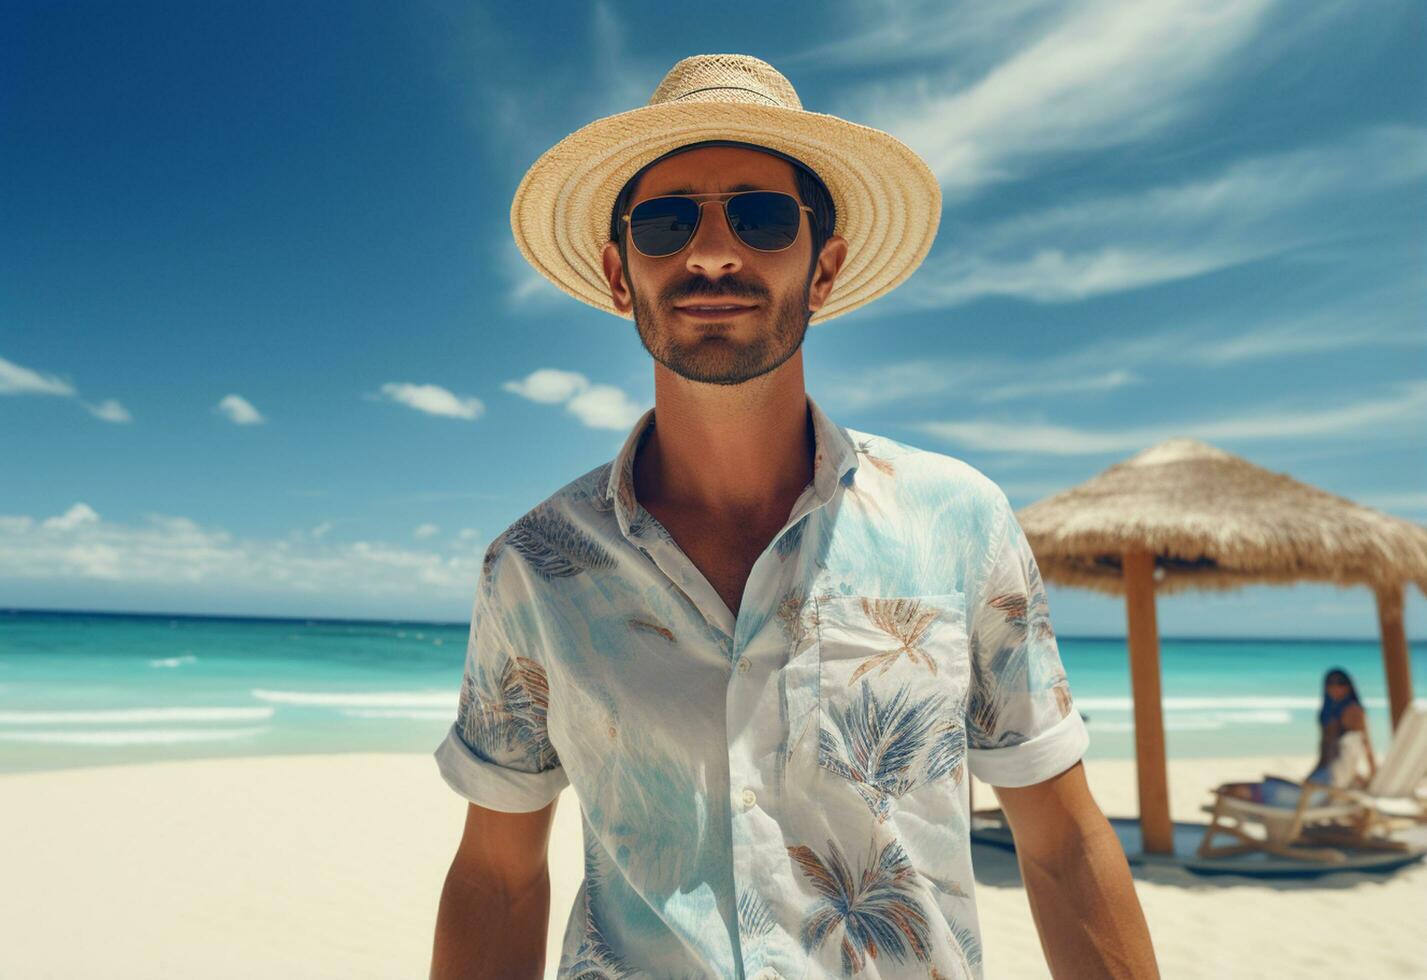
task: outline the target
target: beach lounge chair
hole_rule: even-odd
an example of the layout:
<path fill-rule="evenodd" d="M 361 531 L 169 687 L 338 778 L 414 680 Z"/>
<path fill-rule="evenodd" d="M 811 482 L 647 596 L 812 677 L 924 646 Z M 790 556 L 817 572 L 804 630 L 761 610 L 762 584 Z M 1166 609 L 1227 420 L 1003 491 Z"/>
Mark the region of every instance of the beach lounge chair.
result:
<path fill-rule="evenodd" d="M 1404 824 L 1427 822 L 1427 799 L 1420 790 L 1427 775 L 1427 708 L 1408 707 L 1372 779 L 1364 787 L 1332 786 L 1289 779 L 1301 788 L 1296 807 L 1276 806 L 1241 799 L 1216 788 L 1214 802 L 1201 808 L 1213 816 L 1196 853 L 1202 857 L 1228 856 L 1258 850 L 1290 858 L 1339 863 L 1347 858 L 1336 846 L 1373 850 L 1404 851 L 1408 845 L 1391 837 L 1392 830 Z M 1362 753 L 1360 739 L 1344 739 L 1345 752 Z M 1215 846 L 1211 841 L 1220 834 L 1234 836 L 1239 843 Z M 1263 837 L 1250 834 L 1246 828 L 1253 823 L 1263 827 Z M 1354 757 L 1346 771 L 1352 774 L 1363 759 Z"/>

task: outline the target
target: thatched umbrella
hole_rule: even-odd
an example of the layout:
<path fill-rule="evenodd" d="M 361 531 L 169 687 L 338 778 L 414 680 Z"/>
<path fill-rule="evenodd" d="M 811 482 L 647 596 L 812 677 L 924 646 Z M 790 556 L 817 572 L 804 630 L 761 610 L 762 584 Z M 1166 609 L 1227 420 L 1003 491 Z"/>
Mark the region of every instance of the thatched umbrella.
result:
<path fill-rule="evenodd" d="M 1193 588 L 1223 590 L 1255 583 L 1330 582 L 1342 587 L 1365 585 L 1375 590 L 1393 728 L 1411 701 L 1412 693 L 1403 612 L 1403 586 L 1412 581 L 1427 594 L 1427 528 L 1313 487 L 1196 440 L 1177 437 L 1148 448 L 1087 481 L 1020 510 L 1018 516 L 1046 581 L 1126 596 L 1142 836 L 1146 852 L 1172 853 L 1172 827 L 1168 807 L 1155 596 Z"/>

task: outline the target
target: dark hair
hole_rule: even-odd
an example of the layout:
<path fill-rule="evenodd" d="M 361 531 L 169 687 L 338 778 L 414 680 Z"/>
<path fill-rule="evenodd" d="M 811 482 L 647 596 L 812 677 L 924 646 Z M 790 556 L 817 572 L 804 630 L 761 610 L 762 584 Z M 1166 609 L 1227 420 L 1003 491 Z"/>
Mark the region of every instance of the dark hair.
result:
<path fill-rule="evenodd" d="M 1325 724 L 1330 720 L 1339 718 L 1343 710 L 1350 705 L 1357 704 L 1362 707 L 1354 684 L 1349 674 L 1343 669 L 1339 667 L 1333 667 L 1326 671 L 1323 679 L 1324 695 L 1323 703 L 1319 713 L 1319 724 Z M 1349 688 L 1349 695 L 1341 701 L 1335 702 L 1330 700 L 1326 692 L 1326 686 L 1330 680 L 1339 680 Z"/>
<path fill-rule="evenodd" d="M 792 156 L 770 148 L 740 141 L 724 140 L 706 140 L 678 147 L 647 163 L 626 182 L 615 198 L 610 217 L 610 240 L 617 242 L 622 264 L 627 265 L 627 237 L 622 233 L 624 224 L 620 216 L 627 210 L 644 172 L 663 160 L 686 151 L 707 146 L 737 146 L 779 157 L 792 165 L 799 198 L 812 210 L 809 220 L 812 250 L 808 273 L 810 280 L 823 246 L 836 229 L 836 210 L 830 193 L 821 179 L 806 165 Z"/>

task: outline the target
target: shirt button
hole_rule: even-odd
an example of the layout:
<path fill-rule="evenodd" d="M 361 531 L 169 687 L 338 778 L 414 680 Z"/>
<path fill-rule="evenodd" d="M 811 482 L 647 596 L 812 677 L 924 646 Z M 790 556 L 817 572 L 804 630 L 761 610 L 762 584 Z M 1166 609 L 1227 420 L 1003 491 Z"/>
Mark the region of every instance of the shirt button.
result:
<path fill-rule="evenodd" d="M 746 656 L 741 656 L 737 662 L 737 669 L 739 673 L 746 674 L 750 668 L 751 664 L 749 660 Z"/>
<path fill-rule="evenodd" d="M 757 800 L 756 795 L 751 789 L 745 789 L 742 794 L 742 801 L 745 807 L 750 807 L 754 806 Z"/>

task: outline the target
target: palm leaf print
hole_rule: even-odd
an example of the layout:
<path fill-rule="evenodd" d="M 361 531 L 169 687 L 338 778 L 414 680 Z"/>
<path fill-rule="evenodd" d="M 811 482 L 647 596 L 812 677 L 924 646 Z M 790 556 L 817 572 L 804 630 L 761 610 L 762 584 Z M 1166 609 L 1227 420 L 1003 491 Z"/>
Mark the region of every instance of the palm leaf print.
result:
<path fill-rule="evenodd" d="M 508 531 L 510 543 L 529 563 L 534 571 L 546 580 L 569 577 L 593 569 L 607 569 L 615 566 L 615 560 L 601 544 L 584 533 L 560 513 L 547 507 L 539 507 L 520 518 Z"/>
<path fill-rule="evenodd" d="M 966 717 L 968 733 L 978 745 L 986 745 L 999 727 L 999 718 L 1003 703 L 1003 698 L 995 673 L 987 669 L 981 656 L 978 634 L 973 632 L 970 639 L 971 649 L 970 662 L 972 681 Z"/>
<path fill-rule="evenodd" d="M 1023 593 L 1015 592 L 1000 594 L 989 600 L 989 605 L 1004 613 L 1006 623 L 1011 624 L 1019 629 L 1025 629 L 1027 622 L 1028 597 Z"/>
<path fill-rule="evenodd" d="M 918 646 L 923 634 L 939 615 L 936 609 L 923 610 L 919 600 L 910 598 L 876 599 L 864 597 L 860 603 L 864 613 L 875 626 L 897 641 L 898 646 L 869 656 L 849 678 L 849 685 L 870 670 L 880 667 L 879 673 L 885 673 L 904 652 L 911 662 L 924 664 L 932 673 L 936 673 L 937 667 L 929 654 Z"/>
<path fill-rule="evenodd" d="M 613 463 L 606 463 L 591 475 L 587 481 L 582 485 L 581 495 L 593 511 L 600 513 L 610 513 L 613 509 L 613 501 L 608 492 L 608 482 Z"/>
<path fill-rule="evenodd" d="M 980 943 L 974 931 L 967 927 L 952 922 L 951 928 L 964 957 L 972 967 L 980 967 L 982 963 L 982 952 Z"/>
<path fill-rule="evenodd" d="M 752 939 L 761 943 L 774 929 L 775 921 L 767 902 L 755 891 L 750 889 L 742 892 L 737 903 L 737 916 L 741 939 L 745 940 Z"/>
<path fill-rule="evenodd" d="M 833 707 L 828 710 L 835 731 L 822 727 L 819 732 L 819 763 L 851 782 L 879 823 L 886 819 L 894 801 L 919 784 L 920 776 L 913 764 L 923 751 L 943 702 L 940 696 L 911 701 L 908 686 L 901 686 L 889 699 L 880 702 L 866 679 L 858 691 L 843 708 Z"/>
<path fill-rule="evenodd" d="M 594 906 L 608 875 L 606 863 L 601 857 L 602 847 L 590 833 L 585 837 L 585 918 L 581 942 L 571 963 L 560 970 L 561 974 L 585 980 L 620 980 L 630 974 L 626 965 L 608 943 L 594 913 Z"/>
<path fill-rule="evenodd" d="M 1051 689 L 1054 695 L 1059 713 L 1061 718 L 1068 716 L 1073 706 L 1073 701 L 1068 681 L 1063 671 L 1057 674 L 1052 684 Z"/>
<path fill-rule="evenodd" d="M 478 665 L 475 678 L 468 672 L 464 675 L 457 716 L 458 725 L 466 742 L 487 758 L 494 758 L 513 749 L 522 751 L 533 771 L 544 771 L 559 764 L 558 757 L 546 734 L 546 717 L 549 701 L 548 681 L 544 669 L 528 658 L 507 656 L 498 674 L 492 677 L 483 665 Z"/>
<path fill-rule="evenodd" d="M 808 603 L 806 594 L 800 590 L 788 594 L 781 599 L 776 608 L 775 616 L 794 652 L 800 650 L 803 645 L 815 635 L 818 619 L 816 603 Z"/>
<path fill-rule="evenodd" d="M 861 440 L 856 445 L 856 452 L 866 458 L 869 463 L 881 472 L 888 476 L 895 476 L 895 468 L 890 461 L 872 454 L 870 440 Z"/>
<path fill-rule="evenodd" d="M 965 727 L 954 719 L 942 721 L 932 733 L 931 748 L 927 758 L 925 779 L 929 782 L 951 774 L 954 784 L 959 784 L 963 774 L 963 763 L 966 755 L 967 739 Z"/>
<path fill-rule="evenodd" d="M 631 630 L 655 633 L 671 643 L 676 641 L 675 634 L 666 627 L 637 618 L 630 618 L 627 624 Z"/>
<path fill-rule="evenodd" d="M 882 952 L 901 962 L 908 953 L 925 962 L 930 956 L 929 926 L 914 892 L 915 873 L 898 841 L 890 838 L 873 856 L 856 880 L 835 841 L 829 839 L 827 860 L 805 845 L 789 846 L 789 854 L 819 895 L 805 919 L 799 936 L 805 951 L 813 952 L 841 928 L 840 950 L 843 974 L 849 976 L 860 971 Z"/>
<path fill-rule="evenodd" d="M 481 576 L 481 588 L 486 596 L 490 597 L 493 589 L 495 568 L 504 551 L 504 545 L 507 539 L 508 534 L 508 530 L 497 537 L 488 545 L 483 557 Z"/>
<path fill-rule="evenodd" d="M 968 898 L 972 897 L 956 881 L 939 879 L 923 871 L 921 876 L 940 892 L 962 898 Z"/>

